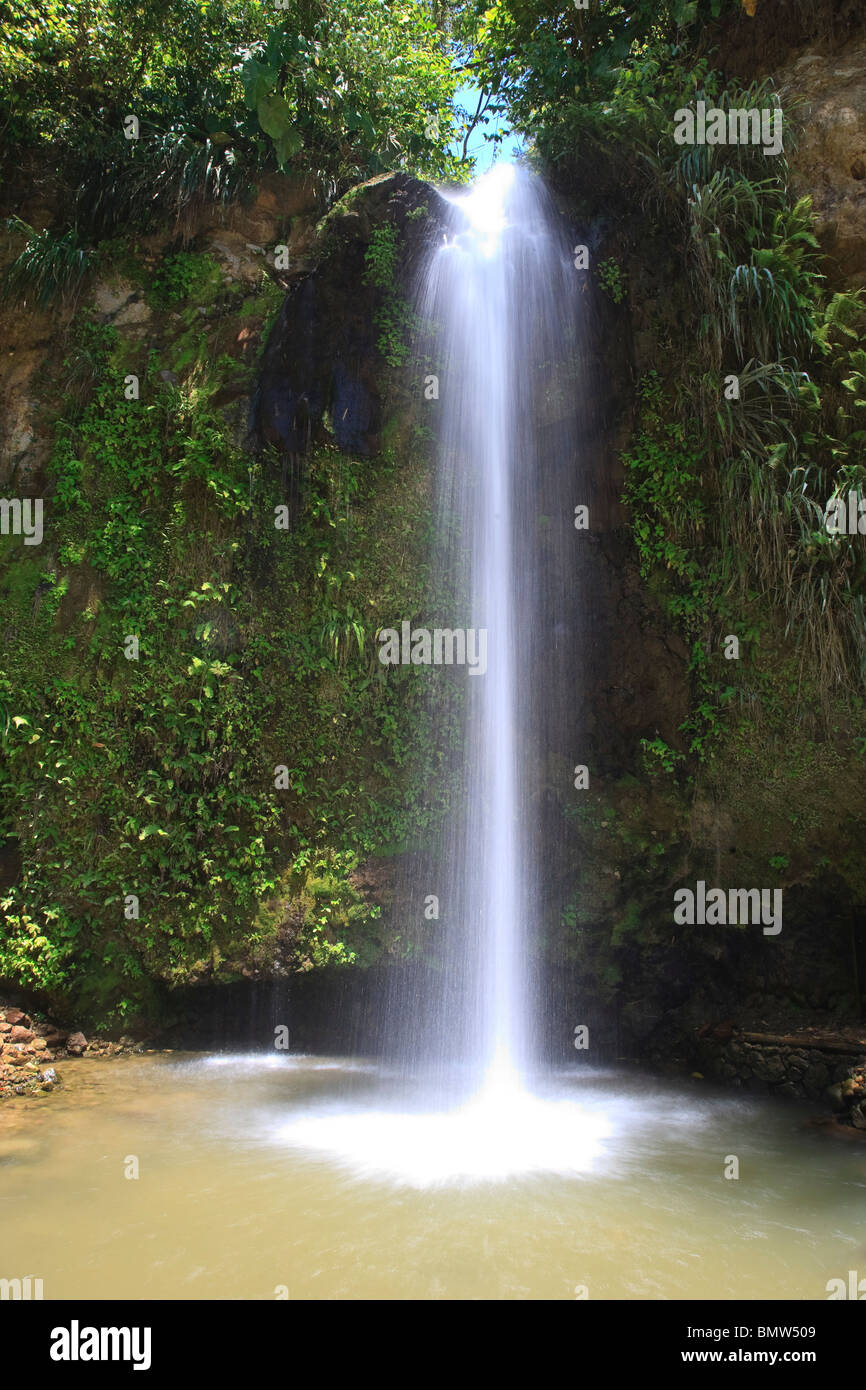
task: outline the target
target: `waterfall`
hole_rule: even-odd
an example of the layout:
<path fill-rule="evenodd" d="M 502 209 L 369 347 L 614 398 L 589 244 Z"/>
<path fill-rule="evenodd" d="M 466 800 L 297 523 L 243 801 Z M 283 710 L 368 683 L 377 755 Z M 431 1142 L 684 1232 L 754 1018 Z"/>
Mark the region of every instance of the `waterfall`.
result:
<path fill-rule="evenodd" d="M 442 909 L 428 953 L 435 963 L 422 979 L 396 983 L 386 1011 L 394 1040 L 387 1067 L 366 1085 L 365 1099 L 299 1113 L 280 1130 L 284 1144 L 333 1158 L 357 1174 L 384 1175 L 411 1185 L 501 1180 L 530 1172 L 584 1173 L 598 1160 L 611 1127 L 601 1108 L 576 1102 L 570 1083 L 539 1065 L 538 1022 L 546 1004 L 532 978 L 546 915 L 558 909 L 556 896 L 544 893 L 549 844 L 568 833 L 562 807 L 573 803 L 572 770 L 580 745 L 575 653 L 585 651 L 586 553 L 576 549 L 573 508 L 587 501 L 585 463 L 588 410 L 585 279 L 575 273 L 573 252 L 542 184 L 524 171 L 499 165 L 467 192 L 450 194 L 452 222 L 419 269 L 415 307 L 419 328 L 411 376 L 416 388 L 426 385 L 436 443 L 436 543 L 430 599 L 442 631 L 487 632 L 486 668 L 472 671 L 470 662 L 426 666 L 422 641 L 416 679 L 428 681 L 435 749 L 442 751 L 442 786 L 432 789 L 431 803 L 450 806 L 438 850 L 425 859 L 409 910 L 417 922 L 431 894 Z M 576 1020 L 561 1016 L 555 1024 L 566 1038 Z"/>
<path fill-rule="evenodd" d="M 531 1044 L 528 928 L 537 909 L 540 851 L 539 798 L 533 795 L 550 720 L 532 690 L 540 679 L 546 687 L 548 715 L 556 665 L 554 628 L 568 601 L 544 572 L 544 523 L 569 527 L 568 497 L 547 498 L 553 455 L 574 443 L 567 428 L 555 443 L 544 420 L 556 414 L 556 388 L 574 352 L 577 275 L 541 182 L 511 165 L 498 165 L 465 193 L 451 195 L 453 225 L 422 268 L 416 302 L 420 324 L 430 326 L 427 357 L 438 384 L 437 546 L 434 591 L 449 598 L 445 625 L 487 632 L 487 660 L 484 674 L 454 673 L 461 688 L 463 797 L 454 810 L 441 863 L 443 912 L 451 926 L 439 1019 L 440 1055 L 447 1056 L 449 1038 L 460 1036 L 473 1071 L 498 1087 L 514 1085 L 530 1061 Z M 435 692 L 445 707 L 439 716 L 454 724 L 447 686 Z"/>

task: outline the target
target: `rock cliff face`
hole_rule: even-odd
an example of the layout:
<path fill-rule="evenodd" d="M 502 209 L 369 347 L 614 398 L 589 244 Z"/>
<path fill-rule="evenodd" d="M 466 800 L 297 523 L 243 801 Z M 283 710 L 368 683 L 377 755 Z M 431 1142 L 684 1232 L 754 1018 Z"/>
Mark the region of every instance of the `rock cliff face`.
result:
<path fill-rule="evenodd" d="M 696 702 L 688 650 L 660 618 L 646 584 L 634 572 L 633 540 L 614 506 L 603 514 L 601 542 L 585 581 L 593 597 L 593 625 L 607 674 L 586 704 L 601 762 L 592 793 L 572 823 L 572 859 L 562 871 L 558 906 L 543 915 L 551 923 L 559 910 L 566 925 L 550 948 L 561 964 L 548 978 L 547 1035 L 551 1051 L 569 1055 L 563 1018 L 592 1023 L 597 1044 L 608 1053 L 709 1070 L 730 1079 L 725 1057 L 713 1068 L 711 1023 L 733 1018 L 745 1031 L 795 1034 L 805 1022 L 825 1027 L 861 1017 L 866 983 L 866 884 L 858 848 L 866 826 L 857 748 L 858 713 L 842 699 L 829 718 L 789 698 L 802 676 L 801 656 L 765 612 L 762 641 L 712 758 L 681 776 L 646 772 L 639 741 L 658 737 L 678 755 L 688 744 L 681 725 Z M 866 263 L 866 202 L 861 174 L 866 124 L 866 18 L 860 6 L 794 6 L 762 0 L 754 20 L 738 18 L 709 45 L 710 63 L 743 80 L 771 77 L 801 135 L 790 157 L 797 195 L 811 194 L 830 290 L 863 286 Z M 556 175 L 560 192 L 577 217 L 589 207 L 600 231 L 599 257 L 614 256 L 625 269 L 630 287 L 628 310 L 618 317 L 608 309 L 596 333 L 612 438 L 626 448 L 633 422 L 629 391 L 649 372 L 663 373 L 666 353 L 682 354 L 695 327 L 670 250 L 654 233 L 640 199 L 618 194 L 602 167 L 595 182 L 576 154 L 573 169 Z M 725 887 L 775 886 L 784 891 L 784 929 L 775 941 L 755 927 L 678 927 L 673 919 L 673 890 L 700 881 Z M 609 492 L 622 490 L 622 474 L 614 458 L 609 465 Z M 642 616 L 620 631 L 619 621 L 631 609 Z M 604 188 L 607 205 L 599 208 L 597 188 Z"/>
<path fill-rule="evenodd" d="M 826 271 L 834 288 L 866 284 L 866 37 L 863 8 L 858 0 L 818 0 L 812 5 L 790 4 L 780 0 L 762 0 L 752 21 L 743 16 L 725 29 L 717 56 L 727 74 L 745 79 L 770 78 L 779 93 L 783 108 L 800 130 L 794 149 L 788 152 L 798 191 L 812 196 L 818 238 L 827 257 Z"/>
<path fill-rule="evenodd" d="M 321 440 L 324 416 L 328 417 L 333 438 L 342 451 L 367 457 L 380 450 L 383 406 L 375 320 L 382 293 L 367 275 L 366 255 L 375 227 L 392 226 L 400 237 L 399 291 L 407 290 L 420 249 L 434 236 L 442 234 L 443 201 L 433 189 L 405 175 L 385 175 L 370 181 L 341 202 L 328 217 L 315 244 L 316 269 L 302 265 L 292 272 L 291 287 L 267 346 L 254 402 L 254 425 L 258 446 L 270 445 L 297 470 L 312 440 Z"/>
<path fill-rule="evenodd" d="M 69 1022 L 105 1021 L 125 995 L 124 1012 L 160 1014 L 167 987 L 276 976 L 356 955 L 367 964 L 387 949 L 387 930 L 373 926 L 383 896 L 370 885 L 387 877 L 365 864 L 408 834 L 404 807 L 416 803 L 404 780 L 421 728 L 398 676 L 391 684 L 369 660 L 371 627 L 419 608 L 428 522 L 429 466 L 407 396 L 390 377 L 376 322 L 383 300 L 396 305 L 418 249 L 436 230 L 437 193 L 415 180 L 394 176 L 358 189 L 326 217 L 310 189 L 283 179 L 264 180 L 254 203 L 221 216 L 214 210 L 113 247 L 75 301 L 59 300 L 51 314 L 28 302 L 2 308 L 7 347 L 0 369 L 7 410 L 0 475 L 5 492 L 45 499 L 45 543 L 33 554 L 11 538 L 0 555 L 0 622 L 6 635 L 2 708 L 7 726 L 30 739 L 5 802 L 9 835 L 0 853 L 3 889 L 13 897 L 0 939 L 0 976 L 52 1004 Z M 189 873 L 180 892 L 168 858 L 124 870 L 141 910 L 124 924 L 92 884 L 115 854 L 145 855 L 159 840 L 189 847 Z M 21 778 L 42 776 L 34 753 L 44 719 L 54 720 L 72 775 L 28 797 Z M 49 931 L 31 955 L 33 917 L 58 910 L 67 922 L 71 973 L 55 970 Z M 385 286 L 367 280 L 370 239 L 386 225 L 398 238 L 397 272 Z M 164 777 L 168 802 L 130 841 L 127 827 L 154 792 L 135 783 Z M 80 694 L 87 735 L 56 706 L 58 672 Z M 128 663 L 116 640 L 115 621 L 142 636 L 142 652 Z M 38 844 L 44 834 L 71 842 L 44 872 Z M 119 723 L 108 711 L 117 681 L 131 681 Z M 175 684 L 193 702 L 181 724 L 173 720 Z M 2 247 L 3 265 L 19 252 L 25 234 L 14 231 Z M 274 514 L 288 502 L 293 525 L 277 533 Z M 223 891 L 245 898 L 225 914 L 217 903 Z M 224 835 L 227 875 L 212 869 Z M 21 204 L 34 226 L 52 215 Z M 292 771 L 275 799 L 275 768 Z M 188 717 L 193 705 L 204 726 L 195 732 Z"/>
<path fill-rule="evenodd" d="M 33 301 L 0 305 L 0 324 L 5 348 L 0 360 L 0 397 L 4 405 L 0 421 L 0 483 L 34 491 L 46 487 L 45 469 L 53 439 L 53 415 L 64 381 L 62 365 L 66 347 L 66 335 L 77 313 L 93 310 L 97 321 L 117 328 L 125 338 L 148 345 L 157 339 L 158 319 L 139 282 L 134 284 L 122 266 L 88 284 L 80 297 L 56 300 L 49 311 Z M 262 280 L 267 248 L 282 240 L 287 244 L 292 273 L 301 274 L 308 265 L 304 258 L 313 243 L 321 203 L 311 182 L 265 175 L 250 206 L 234 205 L 225 213 L 206 205 L 176 224 L 144 237 L 138 243 L 143 264 L 154 267 L 167 250 L 194 247 L 196 254 L 211 255 L 222 270 L 225 283 L 251 292 Z M 49 185 L 38 194 L 7 185 L 2 200 L 3 215 L 15 214 L 39 232 L 53 221 L 63 194 Z M 4 270 L 20 251 L 25 235 L 8 230 L 0 239 L 0 271 Z"/>
<path fill-rule="evenodd" d="M 822 1023 L 832 1039 L 833 1024 L 863 1017 L 866 950 L 866 890 L 856 847 L 864 832 L 864 806 L 851 756 L 857 721 L 843 715 L 835 724 L 804 738 L 800 721 L 787 738 L 755 745 L 751 777 L 746 765 L 747 748 L 729 739 L 721 758 L 727 770 L 720 778 L 698 778 L 688 828 L 686 861 L 716 882 L 735 865 L 741 881 L 775 854 L 785 859 L 785 927 L 776 949 L 766 951 L 758 940 L 741 940 L 716 950 L 697 932 L 672 951 L 659 949 L 648 966 L 642 999 L 621 1002 L 619 1018 L 636 1049 L 663 1065 L 675 1057 L 732 1083 L 818 1098 L 829 1080 L 842 1080 L 842 1111 L 863 1079 L 851 1060 L 803 1052 L 804 1038 L 778 1036 L 798 1033 L 806 1022 Z M 712 56 L 730 79 L 770 79 L 798 133 L 788 156 L 795 194 L 811 197 L 829 292 L 866 286 L 866 17 L 862 5 L 844 0 L 817 0 L 811 5 L 761 0 L 753 20 L 743 16 L 727 25 Z M 744 1032 L 707 1024 L 732 1013 Z M 760 773 L 763 755 L 775 741 L 776 754 Z M 864 1122 L 857 1107 L 847 1122 L 861 1128 Z M 803 1081 L 804 1055 L 816 1064 Z M 803 836 L 801 812 L 813 825 Z M 668 981 L 658 988 L 656 971 Z"/>
<path fill-rule="evenodd" d="M 816 231 L 827 258 L 827 273 L 834 287 L 866 285 L 866 35 L 861 34 L 829 54 L 805 52 L 784 66 L 775 75 L 783 104 L 794 106 L 803 131 L 791 158 L 798 190 L 811 196 L 816 219 Z"/>

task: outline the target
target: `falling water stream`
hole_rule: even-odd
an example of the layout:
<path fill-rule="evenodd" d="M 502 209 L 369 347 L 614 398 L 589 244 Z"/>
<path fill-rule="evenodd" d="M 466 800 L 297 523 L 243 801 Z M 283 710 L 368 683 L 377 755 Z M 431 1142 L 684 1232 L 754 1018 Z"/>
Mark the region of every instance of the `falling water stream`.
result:
<path fill-rule="evenodd" d="M 469 794 L 462 853 L 463 920 L 482 948 L 477 957 L 479 1029 L 475 1046 L 489 1093 L 504 1097 L 518 1087 L 517 1069 L 523 1053 L 525 1001 L 520 986 L 520 927 L 525 910 L 522 888 L 526 849 L 521 833 L 519 774 L 517 748 L 514 518 L 517 379 L 522 363 L 515 353 L 510 311 L 514 288 L 500 244 L 506 230 L 506 196 L 513 185 L 513 166 L 504 165 L 490 173 L 461 203 L 470 227 L 437 252 L 429 272 L 427 311 L 442 322 L 448 373 L 443 382 L 442 456 L 463 472 L 463 487 L 445 473 L 447 492 L 462 497 L 463 534 L 471 547 L 471 627 L 488 632 L 486 669 L 469 689 L 470 711 L 465 745 L 470 763 Z"/>
<path fill-rule="evenodd" d="M 414 1056 L 419 1061 L 460 1057 L 469 1083 L 487 1099 L 525 1096 L 525 1078 L 537 1049 L 533 1023 L 541 1003 L 534 997 L 530 965 L 537 923 L 543 841 L 537 780 L 551 746 L 550 716 L 566 689 L 574 696 L 575 660 L 560 632 L 575 601 L 573 575 L 563 575 L 551 561 L 544 523 L 568 534 L 571 496 L 556 477 L 557 464 L 566 474 L 581 433 L 582 390 L 579 366 L 584 326 L 568 246 L 540 181 L 509 165 L 499 165 L 467 192 L 452 196 L 453 222 L 422 268 L 415 301 L 428 363 L 438 382 L 437 536 L 432 591 L 447 610 L 443 624 L 485 634 L 483 669 L 455 674 L 460 695 L 462 788 L 446 827 L 436 882 L 430 883 L 447 923 L 438 1018 Z M 441 685 L 434 685 L 433 718 L 451 726 L 451 710 Z M 576 738 L 572 713 L 567 741 Z"/>
<path fill-rule="evenodd" d="M 439 386 L 438 576 L 450 586 L 466 627 L 488 632 L 487 670 L 451 673 L 462 686 L 464 791 L 446 830 L 437 883 L 420 885 L 443 903 L 445 949 L 434 1024 L 408 1056 L 389 1062 L 284 1055 L 164 1056 L 58 1064 L 65 1088 L 37 1103 L 9 1103 L 0 1115 L 3 1273 L 42 1277 L 46 1297 L 271 1298 L 282 1288 L 293 1298 L 824 1298 L 826 1281 L 866 1261 L 866 1158 L 861 1150 L 805 1132 L 800 1108 L 712 1091 L 700 1082 L 665 1083 L 613 1068 L 543 1069 L 534 1027 L 543 1004 L 531 984 L 530 958 L 539 870 L 536 763 L 543 754 L 548 705 L 570 667 L 572 586 L 541 572 L 540 518 L 550 510 L 543 482 L 579 426 L 574 364 L 582 335 L 569 259 L 537 182 L 502 167 L 454 201 L 454 225 L 423 268 L 416 308 L 431 325 Z M 742 1177 L 726 1182 L 724 1163 L 739 1154 Z M 138 1159 L 139 1178 L 127 1179 L 129 1155 Z M 565 523 L 574 498 L 558 496 Z M 455 610 L 442 625 L 462 625 Z"/>

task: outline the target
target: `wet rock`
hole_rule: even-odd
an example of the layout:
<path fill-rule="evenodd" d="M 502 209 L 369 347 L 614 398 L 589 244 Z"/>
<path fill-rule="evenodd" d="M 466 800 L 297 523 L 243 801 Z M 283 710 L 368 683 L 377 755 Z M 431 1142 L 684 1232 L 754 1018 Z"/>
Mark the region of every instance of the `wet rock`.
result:
<path fill-rule="evenodd" d="M 290 289 L 266 347 L 254 409 L 254 433 L 257 447 L 272 446 L 286 459 L 280 476 L 290 502 L 297 502 L 300 462 L 312 442 L 332 441 L 345 452 L 369 457 L 379 453 L 383 409 L 379 389 L 379 334 L 374 325 L 383 292 L 366 280 L 366 252 L 375 228 L 389 221 L 401 231 L 404 251 L 403 262 L 407 277 L 414 257 L 437 227 L 447 226 L 446 205 L 435 190 L 401 173 L 371 179 L 335 206 L 321 224 L 316 245 L 315 268 L 301 274 Z M 428 214 L 419 221 L 414 218 L 422 204 Z"/>
<path fill-rule="evenodd" d="M 754 1066 L 754 1073 L 760 1079 L 768 1082 L 775 1083 L 783 1081 L 785 1077 L 785 1068 L 780 1056 L 772 1054 L 758 1054 Z"/>
<path fill-rule="evenodd" d="M 207 243 L 207 249 L 218 261 L 231 280 L 241 280 L 253 285 L 260 281 L 262 274 L 262 259 L 265 254 L 261 247 L 248 243 L 242 233 L 222 229 L 218 234 L 210 236 Z"/>
<path fill-rule="evenodd" d="M 94 288 L 93 296 L 96 307 L 105 320 L 118 327 L 141 327 L 147 325 L 152 317 L 152 311 L 142 297 L 141 292 L 129 282 L 119 280 L 111 284 L 104 282 L 98 283 Z"/>
<path fill-rule="evenodd" d="M 67 1038 L 66 1047 L 67 1053 L 73 1056 L 79 1056 L 83 1055 L 88 1046 L 87 1040 L 81 1031 L 72 1034 Z"/>
<path fill-rule="evenodd" d="M 819 1097 L 826 1088 L 830 1080 L 830 1072 L 822 1060 L 810 1064 L 803 1076 L 803 1085 L 807 1095 L 813 1098 Z"/>
<path fill-rule="evenodd" d="M 54 1061 L 55 1055 L 48 1043 L 65 1040 L 66 1034 L 49 1022 L 34 1020 L 22 1010 L 0 1005 L 0 1018 L 3 1030 L 0 1034 L 0 1099 L 21 1095 L 35 1095 L 53 1090 L 61 1084 L 53 1068 L 45 1065 Z"/>

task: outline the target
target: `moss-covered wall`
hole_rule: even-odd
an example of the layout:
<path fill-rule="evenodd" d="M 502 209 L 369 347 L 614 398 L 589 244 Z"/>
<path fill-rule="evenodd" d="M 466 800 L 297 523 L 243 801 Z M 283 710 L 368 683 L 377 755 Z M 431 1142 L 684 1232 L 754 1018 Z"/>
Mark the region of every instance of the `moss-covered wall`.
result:
<path fill-rule="evenodd" d="M 861 850 L 865 830 L 863 677 L 854 659 L 843 673 L 837 615 L 820 597 L 821 534 L 802 540 L 793 516 L 784 528 L 779 568 L 802 599 L 798 610 L 768 583 L 760 552 L 777 532 L 744 487 L 736 535 L 720 536 L 725 470 L 708 447 L 716 424 L 682 418 L 685 395 L 697 399 L 705 365 L 689 218 L 647 174 L 639 156 L 627 161 L 622 139 L 578 141 L 548 172 L 571 219 L 597 228 L 596 268 L 609 304 L 599 331 L 617 455 L 609 478 L 625 506 L 604 513 L 594 562 L 606 572 L 596 627 L 614 673 L 593 687 L 590 701 L 598 777 L 562 811 L 573 827 L 569 868 L 552 889 L 547 919 L 551 963 L 547 1033 L 551 1048 L 565 1057 L 571 1044 L 563 1019 L 594 1019 L 611 1052 L 670 1059 L 702 1023 L 733 1017 L 760 1027 L 860 1018 L 866 986 L 866 887 Z M 724 889 L 760 887 L 783 892 L 784 927 L 778 936 L 764 936 L 760 926 L 677 925 L 674 892 L 702 881 Z M 829 279 L 815 297 L 819 307 L 860 283 L 856 260 L 846 280 L 826 217 L 816 223 L 818 265 Z M 845 430 L 846 399 L 832 374 L 838 357 L 832 344 L 808 363 L 823 400 L 839 411 L 827 434 Z M 798 164 L 794 192 L 804 193 L 811 168 L 825 209 L 834 205 L 832 160 L 817 171 L 811 134 L 799 136 L 811 156 Z M 828 72 L 860 48 L 846 26 L 840 45 L 824 44 L 808 70 Z M 794 418 L 805 451 L 821 448 L 814 417 Z M 788 78 L 809 49 L 786 51 Z M 830 87 L 809 95 L 828 104 L 839 95 Z M 738 638 L 738 657 L 726 658 L 730 634 Z M 602 265 L 617 267 L 604 285 Z"/>
<path fill-rule="evenodd" d="M 390 860 L 417 839 L 431 816 L 421 790 L 432 749 L 418 686 L 375 661 L 375 629 L 423 605 L 430 529 L 429 442 L 387 361 L 399 348 L 401 281 L 375 260 L 376 228 L 392 227 L 399 269 L 408 264 L 411 238 L 429 234 L 424 185 L 376 180 L 317 226 L 318 209 L 304 191 L 274 179 L 251 213 L 200 227 L 182 243 L 167 233 L 102 248 L 100 275 L 50 333 L 46 316 L 26 303 L 6 312 L 9 353 L 29 353 L 27 380 L 9 382 L 21 427 L 7 443 L 6 492 L 44 499 L 44 539 L 38 547 L 4 536 L 0 568 L 4 642 L 0 704 L 6 844 L 0 976 L 68 1015 L 107 1023 L 166 1012 L 166 991 L 178 985 L 266 977 L 405 954 L 405 933 L 381 917 Z M 275 411 L 291 388 L 309 398 L 302 450 L 273 428 Z M 365 394 L 375 417 L 350 438 L 344 408 Z M 275 271 L 274 246 L 289 244 L 288 270 Z"/>

